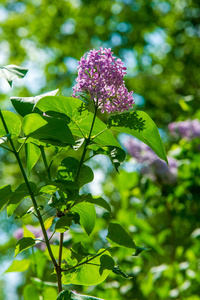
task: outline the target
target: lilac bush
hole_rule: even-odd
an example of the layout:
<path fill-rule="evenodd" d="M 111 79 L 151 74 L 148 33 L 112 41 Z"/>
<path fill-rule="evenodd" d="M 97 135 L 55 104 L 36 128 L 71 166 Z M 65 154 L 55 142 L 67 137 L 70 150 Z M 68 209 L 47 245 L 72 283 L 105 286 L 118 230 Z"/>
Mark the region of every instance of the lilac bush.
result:
<path fill-rule="evenodd" d="M 102 112 L 122 112 L 131 108 L 134 103 L 133 92 L 128 92 L 123 80 L 126 68 L 124 66 L 122 61 L 113 56 L 113 53 L 110 48 L 108 49 L 100 47 L 100 50 L 92 50 L 84 55 L 78 63 L 78 76 L 76 80 L 77 83 L 73 89 L 73 97 L 80 97 L 75 93 L 82 93 L 82 95 L 89 95 L 96 105 L 100 108 Z"/>
<path fill-rule="evenodd" d="M 138 140 L 134 138 L 128 138 L 124 145 L 130 155 L 135 158 L 137 163 L 141 165 L 141 169 L 140 170 L 141 174 L 146 175 L 152 179 L 152 180 L 156 181 L 156 180 L 166 184 L 172 184 L 176 182 L 178 170 L 178 163 L 176 159 L 171 157 L 168 157 L 168 159 L 169 167 L 166 162 L 165 162 L 159 158 L 157 156 L 150 147 Z"/>
<path fill-rule="evenodd" d="M 169 124 L 168 127 L 169 130 L 171 135 L 178 138 L 180 137 L 182 138 L 186 138 L 187 140 L 191 140 L 197 137 L 200 137 L 200 121 L 197 119 L 193 119 L 195 120 L 190 120 L 175 122 Z"/>

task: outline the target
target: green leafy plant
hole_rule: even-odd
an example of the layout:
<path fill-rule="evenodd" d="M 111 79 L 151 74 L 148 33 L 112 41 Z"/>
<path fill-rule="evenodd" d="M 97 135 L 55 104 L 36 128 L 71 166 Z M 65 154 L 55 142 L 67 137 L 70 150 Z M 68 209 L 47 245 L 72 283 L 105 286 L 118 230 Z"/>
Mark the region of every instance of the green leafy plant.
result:
<path fill-rule="evenodd" d="M 90 296 L 79 295 L 69 291 L 63 291 L 63 285 L 73 284 L 82 285 L 96 285 L 104 281 L 110 273 L 129 278 L 115 262 L 111 255 L 110 251 L 116 247 L 130 248 L 134 255 L 137 255 L 147 248 L 137 246 L 130 235 L 120 224 L 111 222 L 108 227 L 107 242 L 107 247 L 98 249 L 98 251 L 89 252 L 81 242 L 73 243 L 68 248 L 64 244 L 64 236 L 67 231 L 73 230 L 74 226 L 81 226 L 88 236 L 94 231 L 96 216 L 95 205 L 99 206 L 111 213 L 111 208 L 108 202 L 101 197 L 94 197 L 89 193 L 85 193 L 83 187 L 94 179 L 93 171 L 87 163 L 93 157 L 99 154 L 107 155 L 118 173 L 120 165 L 125 161 L 125 153 L 113 133 L 116 131 L 130 134 L 148 145 L 162 160 L 167 161 L 163 144 L 155 124 L 147 114 L 141 111 L 125 111 L 132 107 L 133 102 L 132 93 L 128 93 L 123 82 L 123 65 L 121 61 L 115 61 L 109 49 L 101 49 L 98 51 L 92 50 L 88 55 L 87 62 L 95 57 L 99 60 L 97 65 L 91 64 L 89 68 L 84 69 L 84 64 L 79 69 L 79 75 L 73 97 L 56 96 L 57 90 L 44 95 L 28 98 L 11 97 L 11 101 L 18 114 L 0 110 L 0 133 L 1 141 L 0 146 L 13 154 L 17 160 L 24 182 L 13 191 L 10 185 L 2 186 L 0 190 L 0 210 L 7 204 L 7 213 L 8 217 L 14 214 L 18 206 L 23 203 L 28 196 L 32 200 L 32 206 L 18 218 L 22 218 L 31 214 L 38 219 L 43 235 L 42 241 L 46 246 L 46 258 L 52 262 L 52 272 L 57 275 L 58 294 L 57 299 L 98 299 Z M 15 257 L 27 249 L 37 245 L 38 239 L 30 232 L 26 231 L 26 236 L 16 242 Z M 1 67 L 1 75 L 11 84 L 15 77 L 24 77 L 27 71 L 19 67 Z M 15 259 L 6 272 L 17 271 L 21 273 L 30 267 L 32 257 L 19 261 Z M 43 161 L 44 173 L 42 180 L 37 183 L 28 180 L 33 169 L 39 160 Z M 24 291 L 25 299 L 30 295 L 34 295 L 35 299 L 39 299 L 40 288 L 36 289 L 40 281 L 32 280 L 37 285 L 27 285 Z M 47 232 L 50 227 L 60 235 L 59 245 L 53 245 Z M 113 113 L 105 124 L 100 117 L 99 111 Z M 39 205 L 39 197 L 45 197 L 46 202 L 44 207 Z M 55 159 L 62 153 L 62 158 L 55 167 Z M 82 99 L 76 98 L 75 92 L 81 93 Z M 47 219 L 44 215 L 51 211 L 51 215 Z M 85 85 L 81 85 L 84 77 Z M 49 285 L 44 283 L 44 287 Z"/>

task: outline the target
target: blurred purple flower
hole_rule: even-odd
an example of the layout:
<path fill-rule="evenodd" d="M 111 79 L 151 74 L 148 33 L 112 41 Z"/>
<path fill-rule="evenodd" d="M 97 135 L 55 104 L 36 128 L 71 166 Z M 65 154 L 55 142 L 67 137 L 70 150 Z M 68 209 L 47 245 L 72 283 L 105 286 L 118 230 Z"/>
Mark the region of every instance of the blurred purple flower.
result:
<path fill-rule="evenodd" d="M 171 135 L 175 137 L 178 137 L 185 138 L 188 140 L 192 140 L 193 138 L 200 137 L 200 121 L 196 119 L 192 120 L 190 120 L 175 122 L 169 124 L 168 127 L 169 130 Z"/>
<path fill-rule="evenodd" d="M 108 113 L 113 112 L 122 112 L 129 109 L 134 104 L 133 93 L 128 91 L 124 83 L 123 78 L 126 73 L 125 71 L 126 69 L 120 59 L 115 60 L 116 57 L 113 56 L 110 48 L 108 49 L 103 49 L 101 46 L 100 50 L 92 50 L 84 55 L 78 63 L 78 76 L 76 80 L 77 83 L 73 89 L 73 97 L 80 97 L 75 95 L 78 93 L 85 93 L 90 95 L 92 100 L 96 103 L 101 110 L 103 112 L 107 111 Z"/>
<path fill-rule="evenodd" d="M 158 180 L 162 182 L 162 183 L 171 184 L 175 183 L 177 178 L 178 167 L 178 163 L 176 159 L 174 158 L 168 157 L 168 160 L 169 166 L 167 166 L 166 162 L 165 162 L 159 158 L 157 156 L 150 147 L 138 140 L 133 138 L 128 138 L 124 145 L 130 155 L 136 159 L 137 163 L 139 163 L 141 166 L 140 172 L 145 175 L 148 175 L 153 181 Z"/>

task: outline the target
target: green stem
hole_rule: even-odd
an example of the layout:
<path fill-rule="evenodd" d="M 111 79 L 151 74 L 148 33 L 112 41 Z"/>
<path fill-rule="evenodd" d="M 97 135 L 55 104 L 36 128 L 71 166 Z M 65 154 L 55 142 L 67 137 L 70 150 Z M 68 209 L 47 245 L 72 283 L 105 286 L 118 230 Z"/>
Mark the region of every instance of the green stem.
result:
<path fill-rule="evenodd" d="M 62 290 L 62 284 L 61 267 L 62 255 L 63 241 L 64 233 L 60 233 L 59 253 L 58 262 L 57 267 L 56 265 L 56 270 L 58 286 L 58 292 L 60 293 Z M 40 148 L 42 157 L 45 167 L 47 174 L 49 179 L 52 180 L 49 167 L 47 161 L 45 153 L 44 148 L 42 145 Z M 50 242 L 50 239 L 49 240 Z"/>
<path fill-rule="evenodd" d="M 10 143 L 17 161 L 18 163 L 23 177 L 28 190 L 36 213 L 39 220 L 40 225 L 43 233 L 47 248 L 48 251 L 55 268 L 57 268 L 57 263 L 52 252 L 48 238 L 44 225 L 42 217 L 40 213 L 40 211 L 36 201 L 35 197 L 31 188 L 28 180 L 23 166 L 21 160 L 12 140 L 13 139 L 10 139 Z M 2 113 L 0 109 L 0 117 L 2 121 L 4 127 L 7 134 L 9 134 L 9 130 L 8 129 Z"/>
<path fill-rule="evenodd" d="M 92 131 L 94 126 L 96 115 L 97 115 L 98 103 L 95 105 L 95 109 L 93 118 L 90 130 L 88 137 L 89 138 L 85 138 L 85 143 L 81 159 L 79 165 L 75 179 L 75 183 L 76 181 L 77 183 L 78 179 L 82 165 L 83 164 L 87 149 L 87 147 L 89 144 L 91 140 Z"/>

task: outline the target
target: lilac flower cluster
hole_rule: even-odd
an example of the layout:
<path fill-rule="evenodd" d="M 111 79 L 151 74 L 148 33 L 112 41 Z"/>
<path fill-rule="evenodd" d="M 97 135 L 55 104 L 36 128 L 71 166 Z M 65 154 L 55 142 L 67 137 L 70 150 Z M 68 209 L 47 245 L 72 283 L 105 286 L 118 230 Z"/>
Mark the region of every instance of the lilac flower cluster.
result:
<path fill-rule="evenodd" d="M 174 137 L 178 137 L 185 138 L 188 140 L 192 140 L 193 138 L 200 137 L 200 121 L 197 119 L 193 119 L 195 120 L 190 120 L 175 122 L 169 124 L 168 127 L 169 130 L 171 135 Z"/>
<path fill-rule="evenodd" d="M 139 163 L 141 166 L 140 172 L 145 175 L 149 177 L 154 181 L 158 181 L 167 184 L 173 184 L 176 182 L 178 170 L 178 163 L 176 159 L 168 156 L 168 160 L 169 166 L 154 153 L 152 149 L 145 144 L 138 140 L 134 138 L 128 138 L 128 139 L 124 144 L 125 147 L 130 155 L 136 159 L 137 163 Z"/>
<path fill-rule="evenodd" d="M 108 49 L 103 49 L 101 46 L 100 50 L 92 50 L 84 55 L 78 63 L 78 76 L 76 80 L 77 83 L 73 89 L 73 97 L 79 97 L 75 93 L 89 94 L 91 98 L 95 103 L 100 108 L 102 112 L 122 112 L 129 109 L 134 104 L 133 93 L 128 91 L 124 83 L 123 78 L 126 73 L 125 71 L 126 69 L 120 59 L 115 60 L 116 57 L 113 56 L 110 48 Z"/>

